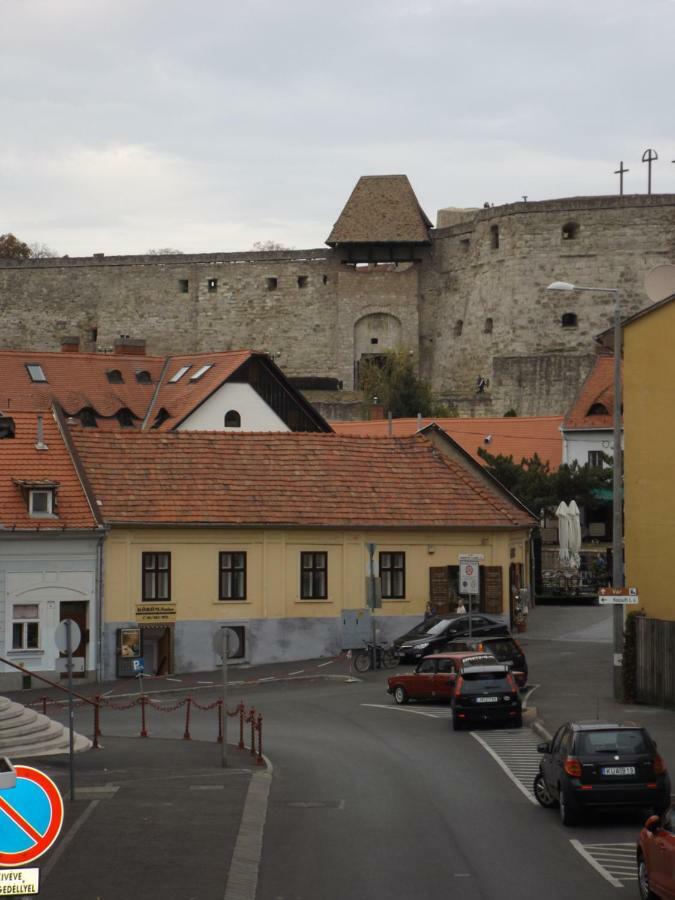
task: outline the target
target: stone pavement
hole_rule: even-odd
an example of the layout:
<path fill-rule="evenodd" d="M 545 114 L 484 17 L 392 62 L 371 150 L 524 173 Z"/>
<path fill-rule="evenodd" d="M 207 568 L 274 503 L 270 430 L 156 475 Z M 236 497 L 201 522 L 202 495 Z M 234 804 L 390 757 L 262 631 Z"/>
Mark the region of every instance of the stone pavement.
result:
<path fill-rule="evenodd" d="M 63 830 L 53 849 L 39 861 L 42 881 L 40 895 L 45 900 L 116 900 L 123 897 L 190 900 L 254 900 L 257 876 L 256 839 L 261 843 L 270 773 L 256 764 L 248 751 L 228 747 L 229 767 L 221 768 L 221 747 L 214 743 L 107 737 L 101 750 L 78 755 L 75 803 L 69 801 L 68 759 L 40 761 L 36 764 L 57 782 L 64 798 L 66 815 Z M 264 791 L 263 809 L 255 794 Z M 242 835 L 242 819 L 247 820 L 247 834 Z M 249 865 L 252 850 L 254 866 Z"/>

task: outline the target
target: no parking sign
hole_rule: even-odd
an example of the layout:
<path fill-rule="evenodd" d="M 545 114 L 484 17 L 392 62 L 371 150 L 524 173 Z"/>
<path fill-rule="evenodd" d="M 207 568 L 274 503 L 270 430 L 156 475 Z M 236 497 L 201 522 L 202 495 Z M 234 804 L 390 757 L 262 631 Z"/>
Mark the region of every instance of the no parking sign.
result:
<path fill-rule="evenodd" d="M 15 765 L 16 782 L 14 787 L 0 790 L 0 867 L 19 867 L 37 859 L 51 847 L 59 834 L 63 823 L 64 810 L 62 798 L 56 785 L 46 774 L 29 766 Z M 3 888 L 13 886 L 13 877 L 22 873 L 4 873 L 0 871 L 0 896 L 6 892 Z M 37 892 L 24 890 L 24 894 Z"/>

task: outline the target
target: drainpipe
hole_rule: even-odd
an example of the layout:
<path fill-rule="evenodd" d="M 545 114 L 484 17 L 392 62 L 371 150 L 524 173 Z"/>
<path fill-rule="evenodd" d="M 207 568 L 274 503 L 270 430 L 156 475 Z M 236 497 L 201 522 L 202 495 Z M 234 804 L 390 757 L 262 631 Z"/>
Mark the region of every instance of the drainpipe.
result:
<path fill-rule="evenodd" d="M 97 614 L 97 634 L 96 638 L 97 654 L 96 677 L 98 683 L 102 682 L 103 678 L 103 542 L 106 534 L 102 534 L 97 538 L 96 563 L 95 594 Z"/>

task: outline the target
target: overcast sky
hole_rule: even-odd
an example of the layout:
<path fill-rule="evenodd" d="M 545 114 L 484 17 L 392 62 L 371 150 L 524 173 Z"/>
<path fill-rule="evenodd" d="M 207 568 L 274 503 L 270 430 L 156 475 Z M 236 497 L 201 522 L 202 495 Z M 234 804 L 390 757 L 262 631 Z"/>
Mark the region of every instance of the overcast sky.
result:
<path fill-rule="evenodd" d="M 618 160 L 627 165 L 626 192 L 646 191 L 646 166 L 639 161 L 647 146 L 658 150 L 653 179 L 655 192 L 675 192 L 675 131 L 673 124 L 675 0 L 342 0 L 338 3 L 297 0 L 0 0 L 0 232 L 11 231 L 24 240 L 45 242 L 63 254 L 138 253 L 167 245 L 188 252 L 241 250 L 268 238 L 297 248 L 321 246 L 360 174 L 406 173 L 431 220 L 442 206 L 467 206 L 587 194 L 618 193 Z"/>

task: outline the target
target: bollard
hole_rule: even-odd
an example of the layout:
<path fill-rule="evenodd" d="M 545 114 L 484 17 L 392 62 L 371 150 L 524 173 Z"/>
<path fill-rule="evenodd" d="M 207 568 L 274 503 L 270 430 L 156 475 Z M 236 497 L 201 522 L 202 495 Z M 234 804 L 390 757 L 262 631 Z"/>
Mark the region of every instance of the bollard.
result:
<path fill-rule="evenodd" d="M 47 715 L 47 697 L 43 695 L 42 702 L 42 709 L 43 715 Z"/>
<path fill-rule="evenodd" d="M 140 698 L 141 711 L 142 717 L 142 724 L 140 736 L 147 739 L 148 735 L 146 725 L 146 712 L 145 708 L 146 702 L 146 697 L 142 694 Z"/>
<path fill-rule="evenodd" d="M 257 721 L 258 740 L 257 765 L 263 765 L 264 761 L 262 755 L 262 715 L 259 714 Z"/>
<path fill-rule="evenodd" d="M 191 740 L 190 731 L 189 733 L 190 719 L 191 707 L 192 699 L 190 695 L 186 699 L 186 716 L 185 729 L 183 739 L 186 740 Z"/>
<path fill-rule="evenodd" d="M 93 741 L 93 749 L 100 749 L 98 739 L 101 734 L 100 725 L 100 695 L 95 695 L 94 718 Z"/>
<path fill-rule="evenodd" d="M 250 715 L 251 731 L 251 747 L 250 749 L 251 755 L 255 756 L 256 751 L 255 750 L 255 708 L 252 707 L 249 714 Z"/>
<path fill-rule="evenodd" d="M 238 707 L 240 723 L 240 734 L 238 746 L 240 750 L 245 748 L 244 740 L 244 705 L 241 701 Z"/>
<path fill-rule="evenodd" d="M 217 702 L 218 726 L 218 730 L 217 743 L 223 744 L 223 702 L 221 698 Z M 227 714 L 226 710 L 224 714 Z"/>

